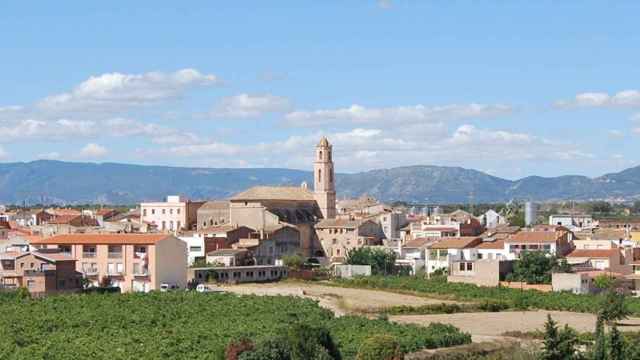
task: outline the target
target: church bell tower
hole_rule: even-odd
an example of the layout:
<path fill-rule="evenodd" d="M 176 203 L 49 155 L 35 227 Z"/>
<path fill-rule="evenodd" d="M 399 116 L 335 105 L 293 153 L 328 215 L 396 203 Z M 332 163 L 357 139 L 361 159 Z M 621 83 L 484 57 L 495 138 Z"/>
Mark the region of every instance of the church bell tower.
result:
<path fill-rule="evenodd" d="M 336 195 L 335 188 L 334 167 L 332 159 L 332 147 L 324 135 L 316 147 L 314 167 L 314 196 L 324 218 L 329 219 L 335 218 L 336 212 Z"/>

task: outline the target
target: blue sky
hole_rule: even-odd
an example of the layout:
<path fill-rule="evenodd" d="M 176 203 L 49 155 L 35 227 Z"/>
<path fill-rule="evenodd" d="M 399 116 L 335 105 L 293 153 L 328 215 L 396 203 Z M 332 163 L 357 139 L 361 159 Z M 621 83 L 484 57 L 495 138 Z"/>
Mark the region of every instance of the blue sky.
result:
<path fill-rule="evenodd" d="M 509 178 L 578 174 L 595 176 L 640 164 L 640 32 L 637 27 L 640 2 L 567 1 L 360 1 L 188 2 L 46 2 L 33 6 L 15 0 L 0 3 L 0 160 L 10 162 L 40 159 L 217 167 L 283 167 L 310 169 L 314 145 L 323 134 L 333 141 L 337 171 L 346 172 L 418 164 L 462 166 Z"/>

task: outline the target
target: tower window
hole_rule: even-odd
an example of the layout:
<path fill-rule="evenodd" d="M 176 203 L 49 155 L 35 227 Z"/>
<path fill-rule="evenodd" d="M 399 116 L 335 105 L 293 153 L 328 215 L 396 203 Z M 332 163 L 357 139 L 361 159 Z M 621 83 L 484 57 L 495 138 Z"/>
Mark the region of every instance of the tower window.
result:
<path fill-rule="evenodd" d="M 318 171 L 318 182 L 322 182 L 322 171 L 320 168 Z"/>
<path fill-rule="evenodd" d="M 319 151 L 319 159 L 322 160 L 323 158 L 323 152 L 321 151 Z"/>

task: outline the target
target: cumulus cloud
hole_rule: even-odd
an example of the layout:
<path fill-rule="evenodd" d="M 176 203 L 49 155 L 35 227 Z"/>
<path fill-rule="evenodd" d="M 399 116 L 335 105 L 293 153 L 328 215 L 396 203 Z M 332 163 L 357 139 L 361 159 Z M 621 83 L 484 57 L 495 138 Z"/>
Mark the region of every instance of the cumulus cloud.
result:
<path fill-rule="evenodd" d="M 423 105 L 387 107 L 383 108 L 370 108 L 355 104 L 347 108 L 314 110 L 310 111 L 296 111 L 289 113 L 285 116 L 285 123 L 294 126 L 317 126 L 348 122 L 356 124 L 387 124 L 400 125 L 414 123 L 444 121 L 442 120 L 498 116 L 513 112 L 512 107 L 500 104 L 490 105 L 472 103 L 464 105 L 427 106 Z"/>
<path fill-rule="evenodd" d="M 83 147 L 80 151 L 80 157 L 85 158 L 97 158 L 104 157 L 108 152 L 108 151 L 105 147 L 98 144 L 92 143 L 88 143 L 87 145 Z"/>
<path fill-rule="evenodd" d="M 604 92 L 586 92 L 577 94 L 574 99 L 557 101 L 555 104 L 556 107 L 564 108 L 579 107 L 635 107 L 640 106 L 640 90 L 625 90 L 611 95 Z"/>
<path fill-rule="evenodd" d="M 269 94 L 253 95 L 244 93 L 239 95 L 222 98 L 210 114 L 214 117 L 244 118 L 260 116 L 269 113 L 278 113 L 285 112 L 291 109 L 292 105 L 288 98 Z"/>
<path fill-rule="evenodd" d="M 194 87 L 218 84 L 220 80 L 213 74 L 203 74 L 194 69 L 183 69 L 172 73 L 154 72 L 139 74 L 109 73 L 91 77 L 68 92 L 49 96 L 39 102 L 36 107 L 45 111 L 89 111 L 120 110 L 127 107 L 152 103 L 181 96 L 187 90 Z"/>

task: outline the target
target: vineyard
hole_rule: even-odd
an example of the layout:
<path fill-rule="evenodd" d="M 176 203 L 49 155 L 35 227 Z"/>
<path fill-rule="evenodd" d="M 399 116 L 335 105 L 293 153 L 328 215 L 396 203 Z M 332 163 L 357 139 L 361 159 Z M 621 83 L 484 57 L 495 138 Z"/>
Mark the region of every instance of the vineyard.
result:
<path fill-rule="evenodd" d="M 597 313 L 601 306 L 601 296 L 591 295 L 580 295 L 564 292 L 542 292 L 534 290 L 523 290 L 500 287 L 480 287 L 472 284 L 456 283 L 450 283 L 440 279 L 427 279 L 409 276 L 382 277 L 378 276 L 350 279 L 340 279 L 334 280 L 333 284 L 339 286 L 359 288 L 378 289 L 405 292 L 409 292 L 455 300 L 475 302 L 489 302 L 489 304 L 502 309 L 514 308 L 523 309 L 528 308 L 537 309 L 571 311 L 589 313 Z M 640 299 L 630 298 L 626 302 L 628 308 L 634 316 L 640 316 Z"/>
<path fill-rule="evenodd" d="M 53 296 L 38 300 L 22 299 L 5 295 L 0 297 L 0 359 L 162 359 L 224 359 L 224 348 L 231 340 L 244 337 L 259 340 L 283 333 L 292 323 L 302 323 L 324 326 L 329 330 L 344 359 L 353 359 L 361 343 L 374 334 L 388 334 L 397 338 L 403 350 L 409 352 L 425 348 L 433 348 L 469 343 L 471 337 L 448 325 L 434 324 L 424 327 L 393 324 L 384 320 L 370 320 L 358 317 L 335 318 L 331 312 L 321 308 L 312 300 L 281 296 L 269 297 L 178 292 L 168 293 Z"/>

